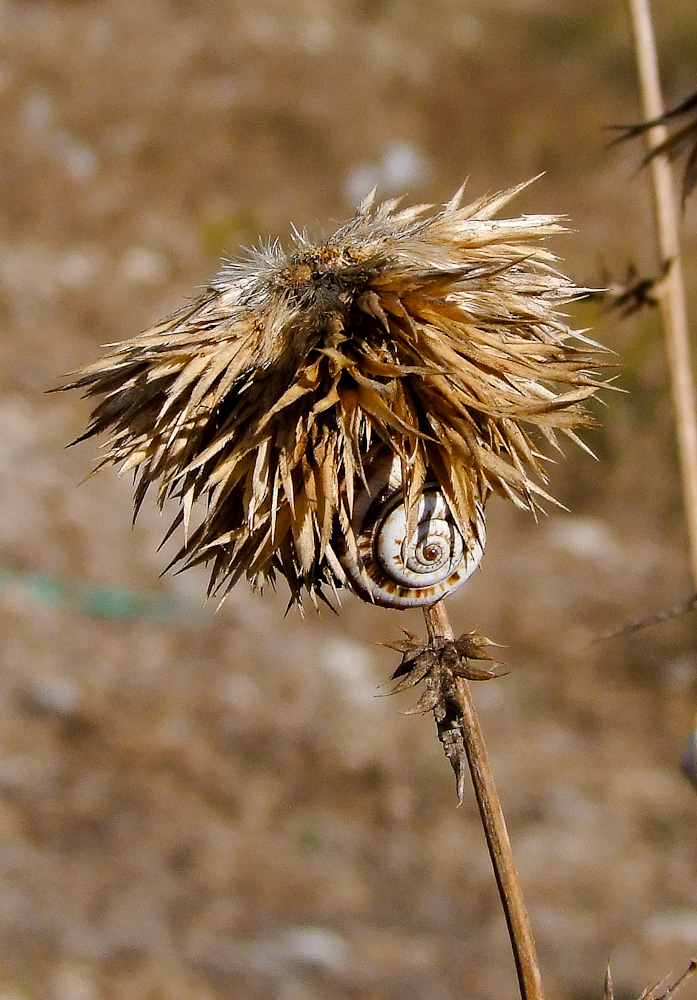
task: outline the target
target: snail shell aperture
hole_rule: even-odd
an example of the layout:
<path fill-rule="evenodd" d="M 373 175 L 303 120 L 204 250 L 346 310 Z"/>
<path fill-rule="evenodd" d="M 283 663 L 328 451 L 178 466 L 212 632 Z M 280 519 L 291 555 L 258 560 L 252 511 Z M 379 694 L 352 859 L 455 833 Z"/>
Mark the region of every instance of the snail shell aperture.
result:
<path fill-rule="evenodd" d="M 485 531 L 483 511 L 478 506 L 476 526 L 469 525 L 465 537 L 456 522 L 444 495 L 435 483 L 426 483 L 417 507 L 414 533 L 406 540 L 407 518 L 402 487 L 401 464 L 398 456 L 383 456 L 377 459 L 368 478 L 368 489 L 357 496 L 351 523 L 356 543 L 356 551 L 345 545 L 340 557 L 349 585 L 359 596 L 378 605 L 401 609 L 430 605 L 453 592 L 465 582 L 480 563 L 484 551 Z"/>

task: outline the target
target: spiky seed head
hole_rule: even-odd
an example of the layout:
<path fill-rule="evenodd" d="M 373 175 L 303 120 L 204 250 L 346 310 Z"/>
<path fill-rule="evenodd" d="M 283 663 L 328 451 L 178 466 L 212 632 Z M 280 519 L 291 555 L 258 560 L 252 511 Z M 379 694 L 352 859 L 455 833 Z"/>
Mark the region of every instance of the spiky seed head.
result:
<path fill-rule="evenodd" d="M 288 252 L 276 242 L 227 263 L 202 296 L 139 336 L 115 346 L 100 360 L 76 373 L 71 385 L 99 398 L 84 437 L 106 432 L 110 439 L 99 467 L 116 463 L 135 471 L 136 513 L 150 485 L 157 482 L 159 503 L 176 497 L 180 509 L 170 531 L 183 523 L 184 541 L 174 563 L 212 563 L 210 590 L 224 594 L 243 574 L 257 587 L 281 574 L 287 579 L 293 603 L 346 583 L 337 552 L 337 538 L 351 547 L 354 494 L 367 480 L 366 458 L 376 447 L 400 457 L 405 499 L 412 510 L 426 482 L 439 483 L 457 524 L 469 529 L 492 489 L 531 510 L 546 496 L 537 440 L 556 446 L 557 430 L 577 441 L 574 429 L 592 422 L 582 403 L 599 388 L 597 346 L 570 328 L 560 306 L 583 292 L 555 268 L 555 257 L 540 241 L 565 230 L 558 217 L 544 214 L 497 220 L 494 216 L 524 185 L 461 207 L 461 191 L 441 209 L 422 205 L 401 210 L 396 200 L 375 205 L 371 195 L 332 237 L 316 244 L 295 231 Z M 202 498 L 202 515 L 195 526 L 191 515 Z"/>

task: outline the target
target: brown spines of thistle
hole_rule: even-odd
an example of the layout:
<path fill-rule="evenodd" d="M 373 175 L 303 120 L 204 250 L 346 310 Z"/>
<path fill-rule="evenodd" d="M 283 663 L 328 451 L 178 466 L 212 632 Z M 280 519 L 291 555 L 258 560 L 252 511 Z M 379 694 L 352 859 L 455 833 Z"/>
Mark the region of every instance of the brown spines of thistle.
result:
<path fill-rule="evenodd" d="M 99 466 L 117 464 L 136 471 L 136 513 L 150 485 L 157 482 L 159 503 L 175 497 L 181 507 L 170 532 L 183 523 L 185 541 L 175 560 L 183 565 L 211 562 L 210 590 L 225 593 L 243 574 L 257 587 L 283 574 L 294 602 L 346 583 L 336 543 L 355 549 L 352 517 L 355 493 L 367 480 L 366 457 L 380 447 L 401 457 L 404 495 L 413 510 L 425 482 L 438 482 L 459 525 L 476 524 L 476 510 L 494 489 L 531 510 L 547 494 L 535 434 L 555 446 L 557 430 L 576 440 L 574 429 L 592 423 L 582 403 L 598 389 L 596 347 L 569 328 L 559 306 L 581 292 L 553 266 L 555 258 L 539 241 L 565 230 L 556 217 L 539 215 L 499 220 L 492 218 L 521 188 L 460 208 L 460 193 L 439 211 L 423 205 L 401 211 L 395 201 L 374 207 L 370 197 L 333 237 L 316 245 L 296 232 L 290 253 L 275 244 L 251 253 L 246 260 L 226 264 L 204 295 L 151 329 L 111 349 L 102 359 L 78 372 L 68 388 L 84 388 L 88 397 L 100 397 L 84 437 L 108 433 L 108 448 Z M 191 515 L 200 499 L 207 500 L 196 526 Z"/>

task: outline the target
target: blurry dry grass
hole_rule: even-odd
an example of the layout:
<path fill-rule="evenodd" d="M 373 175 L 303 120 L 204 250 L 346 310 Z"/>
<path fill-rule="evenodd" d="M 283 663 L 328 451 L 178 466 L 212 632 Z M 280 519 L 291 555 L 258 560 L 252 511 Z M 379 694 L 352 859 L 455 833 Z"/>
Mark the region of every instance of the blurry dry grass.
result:
<path fill-rule="evenodd" d="M 631 23 L 637 66 L 638 85 L 645 119 L 654 120 L 654 126 L 645 136 L 650 168 L 655 221 L 656 249 L 663 276 L 657 288 L 657 303 L 662 325 L 670 381 L 677 453 L 683 496 L 683 517 L 686 530 L 693 592 L 697 590 L 697 402 L 690 338 L 690 325 L 681 251 L 680 223 L 674 178 L 666 146 L 668 130 L 657 121 L 664 109 L 657 49 L 649 0 L 627 0 L 627 8 Z M 683 202 L 690 189 L 691 158 L 689 157 L 681 186 Z"/>
<path fill-rule="evenodd" d="M 202 577 L 159 580 L 161 523 L 152 511 L 130 532 L 130 484 L 107 475 L 78 488 L 93 455 L 62 447 L 83 428 L 87 409 L 78 401 L 42 394 L 58 375 L 94 357 L 100 344 L 126 338 L 169 310 L 216 269 L 218 254 L 260 234 L 344 217 L 361 183 L 376 175 L 386 196 L 392 183 L 419 200 L 440 200 L 469 173 L 472 197 L 547 170 L 520 208 L 568 213 L 578 234 L 559 242 L 566 268 L 581 283 L 594 283 L 602 267 L 622 273 L 631 259 L 647 273 L 649 211 L 635 151 L 604 152 L 601 125 L 639 117 L 624 14 L 603 4 L 420 3 L 113 3 L 0 3 L 8 55 L 2 63 L 0 427 L 0 568 L 51 574 L 64 581 L 176 594 L 191 610 L 179 624 L 107 620 L 37 600 L 16 584 L 0 592 L 3 721 L 0 754 L 0 992 L 20 1000 L 303 997 L 501 996 L 510 989 L 512 969 L 499 967 L 505 936 L 472 803 L 453 810 L 451 780 L 428 722 L 399 716 L 397 701 L 374 697 L 396 660 L 376 644 L 420 624 L 411 614 L 384 616 L 349 599 L 340 618 L 282 619 L 285 598 L 234 593 L 220 615 L 201 608 Z M 697 942 L 694 894 L 695 796 L 677 768 L 696 693 L 693 619 L 589 647 L 596 632 L 680 601 L 689 589 L 663 355 L 651 314 L 630 321 L 603 320 L 596 336 L 621 354 L 628 397 L 615 396 L 592 443 L 602 462 L 579 456 L 552 469 L 553 490 L 573 511 L 541 521 L 492 505 L 485 567 L 452 604 L 456 633 L 477 627 L 506 645 L 511 676 L 476 691 L 530 909 L 550 999 L 599 996 L 608 954 L 619 999 L 685 965 Z M 657 23 L 669 99 L 690 90 L 696 8 L 681 0 Z M 686 271 L 695 275 L 694 205 L 687 204 Z M 580 306 L 579 323 L 595 321 L 593 306 Z"/>

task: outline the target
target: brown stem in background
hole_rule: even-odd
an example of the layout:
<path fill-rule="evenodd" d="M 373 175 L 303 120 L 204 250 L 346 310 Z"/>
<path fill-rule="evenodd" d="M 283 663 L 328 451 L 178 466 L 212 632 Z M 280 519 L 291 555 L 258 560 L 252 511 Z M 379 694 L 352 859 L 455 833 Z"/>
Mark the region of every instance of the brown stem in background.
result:
<path fill-rule="evenodd" d="M 697 592 L 697 413 L 679 237 L 679 218 L 669 157 L 665 152 L 650 158 L 658 251 L 667 274 L 656 290 L 662 318 L 671 384 L 683 497 L 688 538 L 690 566 L 693 588 Z M 627 0 L 632 27 L 643 110 L 646 120 L 658 119 L 664 111 L 649 0 Z M 649 153 L 666 140 L 667 132 L 663 125 L 657 125 L 645 132 Z"/>
<path fill-rule="evenodd" d="M 455 681 L 460 721 L 460 728 L 478 806 L 508 928 L 516 965 L 521 996 L 525 1000 L 543 1000 L 543 990 L 535 946 L 503 814 L 485 744 L 467 680 L 458 676 Z M 453 640 L 454 636 L 443 601 L 423 610 L 431 643 L 436 645 L 439 639 Z"/>

